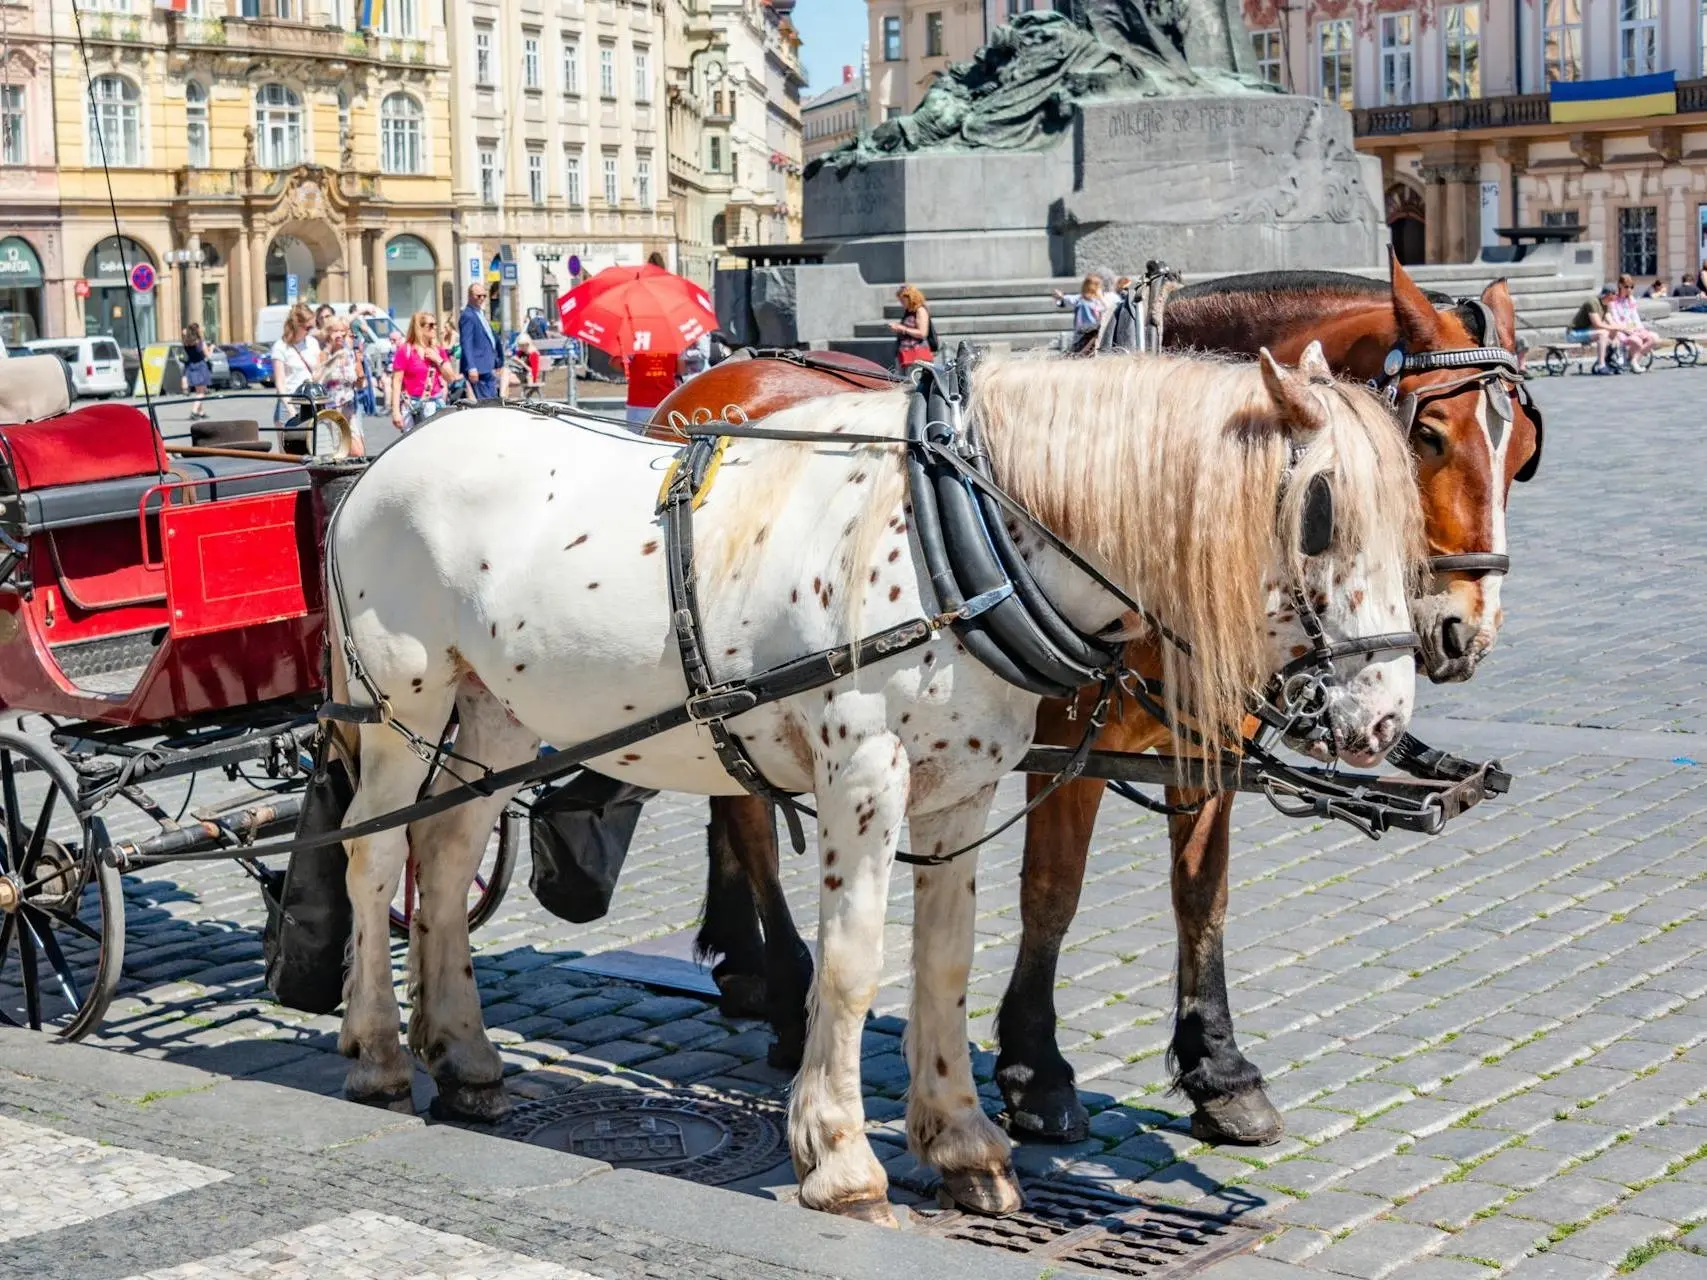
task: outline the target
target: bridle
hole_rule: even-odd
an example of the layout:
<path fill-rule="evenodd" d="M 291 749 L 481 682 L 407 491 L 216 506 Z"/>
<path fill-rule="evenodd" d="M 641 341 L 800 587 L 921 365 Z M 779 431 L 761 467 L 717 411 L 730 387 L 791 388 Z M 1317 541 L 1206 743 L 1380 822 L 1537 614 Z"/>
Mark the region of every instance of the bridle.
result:
<path fill-rule="evenodd" d="M 1491 422 L 1490 439 L 1495 448 L 1514 420 L 1514 396 L 1536 431 L 1535 452 L 1513 479 L 1525 483 L 1536 474 L 1543 442 L 1543 422 L 1520 371 L 1516 354 L 1501 346 L 1485 345 L 1421 352 L 1407 352 L 1401 343 L 1387 353 L 1380 376 L 1370 380 L 1370 386 L 1385 398 L 1393 408 L 1407 439 L 1414 433 L 1421 409 L 1428 404 L 1479 387 L 1486 400 Z M 1427 560 L 1431 572 L 1510 573 L 1510 555 L 1489 550 L 1432 556 Z M 1457 299 L 1456 307 L 1467 315 L 1482 342 L 1498 332 L 1491 310 L 1479 299 Z M 1463 370 L 1462 376 L 1400 396 L 1399 385 L 1406 376 L 1444 370 Z"/>

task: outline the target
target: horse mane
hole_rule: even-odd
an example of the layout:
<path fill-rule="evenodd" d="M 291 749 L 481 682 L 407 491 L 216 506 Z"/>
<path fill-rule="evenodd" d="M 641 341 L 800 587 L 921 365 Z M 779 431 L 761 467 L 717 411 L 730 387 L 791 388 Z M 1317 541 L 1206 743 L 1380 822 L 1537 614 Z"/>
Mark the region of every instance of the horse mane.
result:
<path fill-rule="evenodd" d="M 1329 420 L 1294 465 L 1282 492 L 1292 441 L 1255 364 L 1152 354 L 1081 360 L 1009 358 L 984 364 L 974 382 L 972 409 L 985 433 L 996 480 L 1080 552 L 1095 557 L 1156 616 L 1191 645 L 1189 657 L 1162 645 L 1170 711 L 1185 712 L 1212 741 L 1236 742 L 1248 695 L 1268 677 L 1266 609 L 1271 565 L 1286 565 L 1299 585 L 1305 568 L 1295 531 L 1310 478 L 1326 473 L 1335 487 L 1335 535 L 1329 554 L 1342 571 L 1360 557 L 1373 589 L 1406 591 L 1417 573 L 1424 542 L 1409 450 L 1383 402 L 1362 388 L 1340 383 L 1317 391 Z"/>
<path fill-rule="evenodd" d="M 1218 278 L 1183 286 L 1171 294 L 1170 303 L 1216 295 L 1237 294 L 1327 294 L 1380 297 L 1390 296 L 1391 288 L 1387 281 L 1347 273 L 1324 270 L 1302 269 L 1251 273 Z"/>

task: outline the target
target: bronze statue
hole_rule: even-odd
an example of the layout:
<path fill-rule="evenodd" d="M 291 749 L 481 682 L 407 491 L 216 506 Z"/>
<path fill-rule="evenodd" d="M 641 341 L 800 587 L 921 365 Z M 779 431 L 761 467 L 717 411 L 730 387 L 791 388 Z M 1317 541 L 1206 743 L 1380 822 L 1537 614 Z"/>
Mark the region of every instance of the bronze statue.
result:
<path fill-rule="evenodd" d="M 1272 87 L 1251 74 L 1243 22 L 1232 0 L 1056 0 L 1056 10 L 1022 12 L 992 34 L 989 44 L 938 75 L 912 113 L 883 122 L 806 167 L 808 179 L 826 163 L 841 173 L 877 156 L 945 149 L 1027 149 L 1043 145 L 1070 126 L 1079 103 L 1096 99 L 1272 91 Z"/>

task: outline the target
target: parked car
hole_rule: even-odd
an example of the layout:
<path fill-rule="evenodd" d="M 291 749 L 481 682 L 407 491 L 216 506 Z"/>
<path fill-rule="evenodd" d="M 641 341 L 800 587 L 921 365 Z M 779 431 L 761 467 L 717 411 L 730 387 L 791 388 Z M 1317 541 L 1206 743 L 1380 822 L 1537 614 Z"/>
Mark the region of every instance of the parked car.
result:
<path fill-rule="evenodd" d="M 128 395 L 131 385 L 126 378 L 125 365 L 119 346 L 113 338 L 99 335 L 90 337 L 33 340 L 25 345 L 30 352 L 58 355 L 70 367 L 74 389 L 79 397 L 103 397 Z"/>
<path fill-rule="evenodd" d="M 250 344 L 220 344 L 218 349 L 226 358 L 229 380 L 224 384 L 233 390 L 243 390 L 252 385 L 263 386 L 272 384 L 272 364 L 270 354 L 260 347 Z"/>

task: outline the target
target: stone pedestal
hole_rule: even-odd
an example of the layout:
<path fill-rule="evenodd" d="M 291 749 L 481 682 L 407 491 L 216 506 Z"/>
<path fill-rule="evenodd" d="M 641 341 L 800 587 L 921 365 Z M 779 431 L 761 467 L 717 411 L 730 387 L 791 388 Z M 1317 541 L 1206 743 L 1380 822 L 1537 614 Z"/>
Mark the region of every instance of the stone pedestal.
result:
<path fill-rule="evenodd" d="M 1150 257 L 1162 259 L 1193 277 L 1263 269 L 1378 266 L 1387 238 L 1380 199 L 1379 161 L 1355 153 L 1350 116 L 1336 105 L 1293 95 L 1246 94 L 1097 102 L 1081 108 L 1073 129 L 1047 150 L 1028 152 L 947 152 L 885 157 L 844 175 L 822 169 L 805 186 L 805 238 L 837 243 L 829 261 L 856 262 L 869 282 L 957 281 L 1073 276 L 1095 269 L 1134 275 Z"/>

